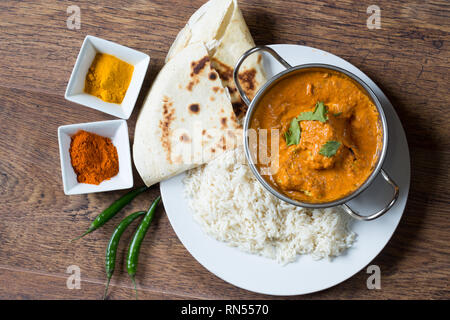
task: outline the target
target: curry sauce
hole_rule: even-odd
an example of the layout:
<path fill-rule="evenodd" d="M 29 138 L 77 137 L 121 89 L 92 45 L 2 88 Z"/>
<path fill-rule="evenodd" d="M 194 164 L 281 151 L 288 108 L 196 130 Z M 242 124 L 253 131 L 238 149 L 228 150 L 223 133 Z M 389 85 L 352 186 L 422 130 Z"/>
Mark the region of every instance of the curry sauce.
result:
<path fill-rule="evenodd" d="M 255 108 L 250 124 L 251 129 L 267 129 L 267 143 L 258 147 L 267 149 L 270 159 L 276 159 L 268 146 L 272 145 L 272 137 L 278 137 L 278 165 L 272 166 L 266 178 L 274 187 L 291 198 L 302 202 L 315 203 L 329 202 L 345 197 L 362 185 L 370 175 L 377 163 L 382 146 L 383 132 L 379 114 L 373 102 L 362 87 L 348 76 L 339 72 L 320 68 L 311 68 L 300 70 L 283 79 L 268 89 Z M 320 111 L 323 113 L 321 118 L 314 119 L 314 115 Z M 272 130 L 278 130 L 279 135 L 272 135 Z M 262 165 L 257 163 L 257 167 L 261 169 Z M 296 120 L 298 119 L 313 119 L 315 120 Z M 320 104 L 323 110 L 317 109 Z"/>

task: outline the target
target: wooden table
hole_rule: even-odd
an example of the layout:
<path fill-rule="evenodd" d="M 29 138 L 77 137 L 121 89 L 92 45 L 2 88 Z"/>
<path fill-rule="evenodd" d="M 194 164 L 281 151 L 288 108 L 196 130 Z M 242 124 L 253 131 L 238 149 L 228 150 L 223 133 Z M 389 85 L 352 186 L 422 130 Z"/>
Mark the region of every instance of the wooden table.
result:
<path fill-rule="evenodd" d="M 64 99 L 65 88 L 84 37 L 89 34 L 111 40 L 150 54 L 152 61 L 136 109 L 128 123 L 132 140 L 137 113 L 153 79 L 162 65 L 166 54 L 177 33 L 204 0 L 106 1 L 102 4 L 84 0 L 74 2 L 81 10 L 81 28 L 73 31 L 66 26 L 68 1 L 0 1 L 0 8 L 0 299 L 101 299 L 105 283 L 104 250 L 113 228 L 124 214 L 120 214 L 103 228 L 75 243 L 67 242 L 89 225 L 93 218 L 123 191 L 65 197 L 62 187 L 57 136 L 57 127 L 61 125 L 110 119 L 114 117 L 69 102 Z M 331 52 L 349 61 L 361 69 L 379 85 L 391 100 L 406 130 L 412 161 L 412 182 L 407 208 L 396 232 L 385 249 L 372 263 L 381 266 L 382 290 L 368 290 L 366 286 L 367 274 L 365 269 L 343 283 L 325 291 L 295 298 L 318 299 L 364 299 L 449 298 L 449 210 L 450 114 L 449 110 L 450 38 L 450 6 L 448 1 L 411 1 L 407 4 L 384 0 L 375 1 L 381 10 L 381 29 L 368 30 L 366 9 L 374 1 L 300 1 L 240 0 L 241 9 L 257 44 L 288 43 L 312 46 Z M 161 206 L 143 245 L 137 279 L 140 298 L 152 299 L 273 298 L 248 292 L 226 283 L 203 268 L 186 250 L 178 240 Z M 132 234 L 126 232 L 118 253 L 118 264 L 108 296 L 112 299 L 134 299 L 134 293 L 123 264 L 126 245 Z M 67 267 L 75 264 L 81 268 L 81 289 L 67 289 Z M 127 212 L 148 207 L 150 199 L 160 194 L 157 184 L 147 194 L 136 199 Z M 143 183 L 135 172 L 135 186 Z"/>

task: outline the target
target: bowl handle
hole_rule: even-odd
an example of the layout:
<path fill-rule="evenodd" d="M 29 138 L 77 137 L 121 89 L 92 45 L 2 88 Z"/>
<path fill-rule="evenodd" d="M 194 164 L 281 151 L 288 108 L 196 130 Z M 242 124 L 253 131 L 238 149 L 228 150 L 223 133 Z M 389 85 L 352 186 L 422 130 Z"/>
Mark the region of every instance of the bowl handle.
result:
<path fill-rule="evenodd" d="M 242 88 L 238 78 L 239 72 L 241 65 L 247 57 L 254 53 L 258 51 L 264 51 L 268 53 L 273 56 L 276 60 L 286 68 L 291 68 L 292 66 L 288 63 L 275 51 L 271 48 L 263 45 L 259 46 L 256 46 L 250 49 L 243 54 L 239 59 L 235 66 L 233 73 L 233 78 L 240 95 L 242 99 L 248 107 L 250 105 L 251 101 Z"/>
<path fill-rule="evenodd" d="M 394 190 L 394 194 L 392 199 L 384 208 L 377 212 L 368 216 L 364 216 L 359 214 L 349 207 L 346 203 L 342 204 L 343 209 L 350 215 L 354 218 L 359 220 L 368 221 L 373 220 L 380 217 L 386 213 L 394 204 L 397 200 L 399 195 L 399 188 L 397 185 L 382 168 L 380 171 L 382 175 L 386 182 L 390 184 L 393 188 Z"/>

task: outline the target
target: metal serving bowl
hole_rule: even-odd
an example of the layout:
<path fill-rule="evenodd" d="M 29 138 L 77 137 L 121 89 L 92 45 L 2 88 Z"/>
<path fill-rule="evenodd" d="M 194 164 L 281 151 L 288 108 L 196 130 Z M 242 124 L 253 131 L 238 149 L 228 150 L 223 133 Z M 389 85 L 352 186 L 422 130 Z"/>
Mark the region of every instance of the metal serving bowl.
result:
<path fill-rule="evenodd" d="M 366 221 L 373 220 L 383 215 L 393 206 L 397 199 L 399 194 L 399 189 L 397 185 L 382 168 L 388 145 L 388 128 L 384 112 L 378 98 L 366 83 L 352 73 L 335 66 L 324 64 L 305 64 L 296 66 L 292 66 L 288 63 L 272 49 L 266 46 L 256 46 L 243 54 L 235 66 L 233 75 L 236 86 L 244 103 L 249 107 L 244 122 L 244 145 L 246 157 L 250 167 L 257 180 L 271 193 L 278 198 L 293 205 L 308 208 L 326 208 L 341 205 L 348 214 L 357 219 Z M 300 70 L 310 68 L 318 68 L 336 71 L 344 74 L 359 84 L 371 98 L 377 108 L 382 126 L 383 136 L 382 150 L 379 154 L 377 163 L 372 172 L 365 182 L 350 194 L 334 201 L 323 203 L 313 203 L 301 202 L 290 198 L 273 187 L 261 174 L 255 164 L 256 161 L 250 152 L 248 131 L 253 114 L 259 102 L 266 92 L 280 81 Z M 240 85 L 238 78 L 239 69 L 246 58 L 257 51 L 264 51 L 268 53 L 287 69 L 272 77 L 269 81 L 260 88 L 252 101 L 248 97 Z M 384 208 L 379 211 L 369 215 L 361 215 L 350 207 L 347 202 L 356 197 L 372 183 L 378 174 L 380 173 L 387 183 L 392 186 L 394 193 L 392 199 Z"/>

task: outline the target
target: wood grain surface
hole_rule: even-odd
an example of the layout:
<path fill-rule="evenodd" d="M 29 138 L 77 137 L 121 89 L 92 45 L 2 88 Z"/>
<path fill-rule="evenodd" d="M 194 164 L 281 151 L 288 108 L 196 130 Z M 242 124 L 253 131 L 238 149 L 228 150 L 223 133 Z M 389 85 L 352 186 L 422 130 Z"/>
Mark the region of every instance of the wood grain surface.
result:
<path fill-rule="evenodd" d="M 63 194 L 57 136 L 57 127 L 61 125 L 111 119 L 108 115 L 69 102 L 64 99 L 65 88 L 84 37 L 89 34 L 108 39 L 144 52 L 151 56 L 151 64 L 134 113 L 128 122 L 132 140 L 137 113 L 153 79 L 161 67 L 170 45 L 191 14 L 202 4 L 204 0 L 111 1 L 0 1 L 0 299 L 100 299 L 105 283 L 104 251 L 113 228 L 126 212 L 146 208 L 151 200 L 159 194 L 159 185 L 155 186 L 101 229 L 75 243 L 67 242 L 86 228 L 98 213 L 125 191 L 85 195 L 67 196 Z M 382 290 L 368 290 L 366 286 L 367 274 L 365 269 L 341 284 L 322 292 L 288 299 L 446 299 L 450 298 L 449 282 L 450 148 L 449 76 L 450 72 L 450 3 L 446 1 L 324 1 L 240 0 L 241 9 L 257 44 L 288 43 L 316 47 L 340 56 L 357 66 L 377 83 L 392 101 L 406 131 L 412 160 L 412 182 L 407 208 L 396 232 L 384 250 L 372 263 L 380 266 L 382 274 Z M 244 299 L 287 298 L 259 295 L 231 286 L 207 271 L 187 252 L 174 233 L 161 206 L 142 247 L 137 280 L 141 299 Z M 117 269 L 112 281 L 109 299 L 134 299 L 134 294 L 123 263 L 127 243 L 131 236 L 128 231 L 119 247 Z M 366 7 L 376 3 L 381 9 L 381 30 L 368 30 Z M 77 4 L 81 10 L 81 28 L 73 31 L 67 28 L 67 6 Z M 81 268 L 81 289 L 68 289 L 66 268 L 74 264 Z M 139 176 L 134 172 L 135 186 L 142 185 Z"/>

